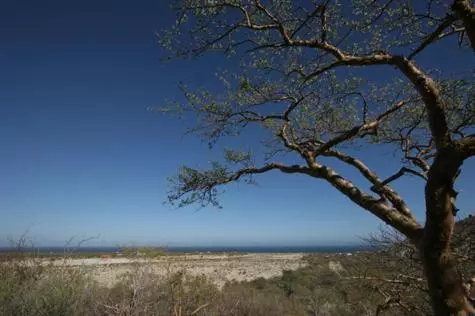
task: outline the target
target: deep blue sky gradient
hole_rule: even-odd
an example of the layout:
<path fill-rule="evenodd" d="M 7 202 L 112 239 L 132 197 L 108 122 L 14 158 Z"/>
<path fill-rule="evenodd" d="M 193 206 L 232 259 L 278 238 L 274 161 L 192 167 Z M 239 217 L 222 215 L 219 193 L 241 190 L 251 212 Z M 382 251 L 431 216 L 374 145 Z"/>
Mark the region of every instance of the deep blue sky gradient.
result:
<path fill-rule="evenodd" d="M 195 61 L 175 61 L 165 64 L 159 61 L 164 55 L 155 38 L 155 31 L 174 22 L 166 1 L 91 1 L 11 1 L 0 1 L 0 245 L 8 244 L 8 238 L 18 238 L 25 230 L 37 245 L 61 245 L 72 236 L 80 238 L 101 235 L 87 245 L 148 244 L 199 246 L 274 245 L 317 245 L 354 243 L 369 233 L 377 230 L 380 222 L 368 213 L 360 209 L 326 183 L 301 176 L 282 175 L 276 172 L 259 177 L 259 187 L 252 187 L 240 184 L 228 186 L 222 200 L 225 209 L 219 211 L 209 208 L 196 212 L 194 207 L 178 211 L 162 203 L 166 198 L 167 186 L 166 177 L 173 175 L 180 165 L 206 166 L 207 162 L 220 156 L 219 151 L 211 151 L 194 136 L 183 136 L 186 122 L 152 113 L 146 108 L 161 105 L 165 98 L 180 97 L 177 82 L 181 80 L 192 85 L 210 83 L 216 68 L 234 67 L 236 61 L 228 61 L 212 56 Z M 374 169 L 387 176 L 399 168 L 389 148 L 372 148 L 358 154 Z M 471 52 L 452 60 L 454 43 L 445 43 L 420 63 L 433 63 L 456 70 L 465 70 L 467 57 L 473 63 Z M 475 163 L 469 160 L 457 184 L 461 192 L 458 205 L 466 216 L 473 209 Z M 405 197 L 419 218 L 424 218 L 423 185 L 417 178 L 398 181 L 395 186 Z M 258 142 L 248 132 L 241 142 L 251 147 Z M 378 75 L 385 69 L 375 69 L 372 75 Z M 342 173 L 352 175 L 344 167 Z"/>

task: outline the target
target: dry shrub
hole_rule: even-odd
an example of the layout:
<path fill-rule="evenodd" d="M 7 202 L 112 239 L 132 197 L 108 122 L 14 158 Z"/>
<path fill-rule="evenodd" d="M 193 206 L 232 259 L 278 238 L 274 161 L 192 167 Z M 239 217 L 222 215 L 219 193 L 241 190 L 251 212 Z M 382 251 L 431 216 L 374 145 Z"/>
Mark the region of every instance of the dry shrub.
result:
<path fill-rule="evenodd" d="M 140 262 L 134 263 L 129 271 L 111 288 L 101 287 L 93 280 L 91 272 L 87 267 L 71 267 L 66 264 L 68 253 L 59 261 L 48 261 L 34 252 L 21 250 L 0 257 L 0 315 L 40 315 L 143 316 L 147 315 L 206 316 L 323 315 L 423 315 L 431 312 L 424 282 L 416 281 L 422 279 L 422 271 L 414 248 L 396 235 L 384 234 L 370 241 L 379 251 L 370 253 L 361 253 L 350 256 L 345 254 L 311 255 L 305 257 L 306 265 L 297 271 L 283 271 L 282 276 L 269 279 L 260 278 L 249 282 L 229 282 L 220 290 L 206 276 L 191 276 L 184 271 L 174 272 L 171 265 L 165 276 L 154 275 L 153 264 L 141 255 Z M 473 276 L 475 269 L 473 263 L 473 236 L 475 224 L 471 218 L 455 228 L 462 230 L 461 239 L 454 240 L 455 254 L 462 258 L 460 268 L 462 275 Z"/>
<path fill-rule="evenodd" d="M 213 306 L 209 315 L 253 315 L 257 316 L 272 315 L 306 315 L 302 307 L 294 300 L 284 297 L 280 291 L 276 288 L 269 287 L 264 289 L 258 289 L 248 282 L 228 284 L 224 287 L 215 301 Z"/>
<path fill-rule="evenodd" d="M 99 288 L 84 269 L 76 267 L 74 268 L 61 265 L 55 265 L 31 254 L 26 255 L 14 254 L 11 260 L 4 260 L 0 265 L 0 315 L 77 315 L 94 314 L 95 303 L 98 297 Z"/>

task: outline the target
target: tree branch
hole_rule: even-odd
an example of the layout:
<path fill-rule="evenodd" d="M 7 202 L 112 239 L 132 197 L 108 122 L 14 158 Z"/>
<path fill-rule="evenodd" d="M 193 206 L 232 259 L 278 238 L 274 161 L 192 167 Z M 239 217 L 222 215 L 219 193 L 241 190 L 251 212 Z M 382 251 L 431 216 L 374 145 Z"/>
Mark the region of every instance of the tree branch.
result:
<path fill-rule="evenodd" d="M 412 59 L 418 54 L 426 48 L 427 46 L 441 38 L 442 38 L 443 32 L 443 31 L 455 21 L 455 19 L 453 16 L 449 15 L 443 21 L 432 33 L 425 37 L 425 38 L 421 44 L 410 54 L 407 57 L 409 60 Z"/>
<path fill-rule="evenodd" d="M 344 154 L 338 151 L 333 150 L 331 151 L 327 151 L 321 155 L 329 157 L 334 157 L 356 168 L 372 185 L 371 190 L 376 193 L 388 199 L 399 212 L 412 220 L 417 221 L 417 220 L 409 208 L 404 201 L 403 198 L 387 185 L 389 183 L 383 183 L 383 181 L 360 160 L 350 156 Z"/>
<path fill-rule="evenodd" d="M 308 167 L 297 165 L 288 166 L 280 163 L 274 162 L 265 165 L 259 168 L 253 167 L 246 167 L 233 172 L 228 171 L 227 168 L 223 167 L 218 164 L 213 164 L 212 169 L 202 171 L 186 167 L 182 167 L 178 175 L 173 178 L 169 179 L 172 188 L 168 195 L 168 199 L 169 203 L 174 204 L 178 201 L 178 206 L 181 207 L 199 202 L 202 206 L 209 204 L 216 206 L 220 206 L 217 200 L 218 193 L 215 187 L 239 180 L 243 177 L 252 175 L 265 173 L 272 170 L 279 170 L 284 173 L 290 174 L 294 173 L 309 174 L 313 174 L 312 170 Z"/>
<path fill-rule="evenodd" d="M 465 27 L 465 31 L 469 39 L 472 48 L 475 52 L 475 8 L 470 4 L 471 0 L 454 0 L 452 7 L 454 14 L 461 19 Z"/>
<path fill-rule="evenodd" d="M 298 152 L 301 156 L 305 158 L 305 154 L 301 147 L 296 144 L 295 143 L 293 135 L 291 136 L 293 140 L 290 140 L 288 135 L 288 131 L 289 127 L 291 129 L 290 125 L 290 121 L 286 121 L 281 127 L 279 132 L 278 137 L 281 138 L 284 143 L 284 146 L 290 149 L 290 150 Z M 292 130 L 290 130 L 291 135 L 292 134 Z"/>
<path fill-rule="evenodd" d="M 302 23 L 292 32 L 291 37 L 293 37 L 307 24 L 309 20 L 317 16 L 317 14 L 321 12 L 323 7 L 321 6 L 323 5 L 318 5 L 312 12 L 312 13 L 308 15 Z"/>
<path fill-rule="evenodd" d="M 373 196 L 363 192 L 350 181 L 341 176 L 335 171 L 327 166 L 321 165 L 309 158 L 310 162 L 309 165 L 313 171 L 312 175 L 315 177 L 324 179 L 359 206 L 369 211 L 373 214 L 411 239 L 416 240 L 421 238 L 422 228 L 413 217 L 409 217 L 397 211 L 398 210 L 385 204 L 384 200 L 374 198 Z"/>
<path fill-rule="evenodd" d="M 378 116 L 375 120 L 361 125 L 356 126 L 351 129 L 332 139 L 326 142 L 322 145 L 317 148 L 314 153 L 313 153 L 315 157 L 319 155 L 337 145 L 356 136 L 360 133 L 370 131 L 378 127 L 379 123 L 390 115 L 398 110 L 406 104 L 407 104 L 407 101 L 401 101 L 397 103 L 397 104 Z"/>
<path fill-rule="evenodd" d="M 360 276 L 356 276 L 346 277 L 343 279 L 352 280 L 362 280 L 381 281 L 386 283 L 403 284 L 410 285 L 414 282 L 424 282 L 424 279 L 410 276 L 398 275 L 403 279 L 389 279 L 380 277 Z"/>
<path fill-rule="evenodd" d="M 457 141 L 456 146 L 461 154 L 463 155 L 464 159 L 474 156 L 475 156 L 475 133 L 471 135 L 467 136 Z"/>
<path fill-rule="evenodd" d="M 375 189 L 390 183 L 390 182 L 394 181 L 399 178 L 403 176 L 404 174 L 409 173 L 418 176 L 423 179 L 427 181 L 427 176 L 409 168 L 403 167 L 398 171 L 398 172 L 391 176 L 386 179 L 379 184 L 374 186 Z"/>
<path fill-rule="evenodd" d="M 281 172 L 290 174 L 295 173 L 309 174 L 312 171 L 308 168 L 300 165 L 293 165 L 289 166 L 279 163 L 273 162 L 275 163 L 270 163 L 260 168 L 250 168 L 242 169 L 238 171 L 219 184 L 223 184 L 229 182 L 235 181 L 245 175 L 254 174 L 261 174 L 273 170 L 280 170 Z"/>
<path fill-rule="evenodd" d="M 440 95 L 440 92 L 435 81 L 421 71 L 415 64 L 406 58 L 398 57 L 393 59 L 391 63 L 401 70 L 412 83 L 421 96 L 427 110 L 429 127 L 437 149 L 441 149 L 450 145 L 452 141 L 450 135 L 444 110 L 444 105 Z"/>
<path fill-rule="evenodd" d="M 381 65 L 385 64 L 395 66 L 402 71 L 413 84 L 421 96 L 426 106 L 428 112 L 430 128 L 437 148 L 441 148 L 450 144 L 451 140 L 443 108 L 443 103 L 440 97 L 440 93 L 434 81 L 419 69 L 408 59 L 400 56 L 396 56 L 383 52 L 378 52 L 364 56 L 356 56 L 348 54 L 327 42 L 317 38 L 309 40 L 291 39 L 286 33 L 282 26 L 277 26 L 286 45 L 306 47 L 320 49 L 333 55 L 337 60 L 328 66 L 323 68 L 315 73 L 318 74 L 329 69 L 345 65 L 350 66 Z M 468 0 L 456 0 L 457 3 L 468 4 Z M 277 20 L 272 15 L 270 19 Z"/>
<path fill-rule="evenodd" d="M 264 6 L 263 6 L 259 0 L 254 0 L 254 3 L 256 7 L 260 10 L 265 13 L 265 15 L 269 17 L 275 24 L 281 35 L 283 39 L 286 44 L 289 44 L 291 41 L 290 37 L 283 25 L 281 21 L 277 18 Z"/>

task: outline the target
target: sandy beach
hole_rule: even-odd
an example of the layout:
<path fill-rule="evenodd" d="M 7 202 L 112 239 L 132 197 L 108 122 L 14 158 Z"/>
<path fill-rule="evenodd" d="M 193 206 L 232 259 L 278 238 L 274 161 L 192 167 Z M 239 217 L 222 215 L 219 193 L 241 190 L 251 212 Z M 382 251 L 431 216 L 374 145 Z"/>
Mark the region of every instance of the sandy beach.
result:
<path fill-rule="evenodd" d="M 283 274 L 281 270 L 294 270 L 306 264 L 301 260 L 304 254 L 298 253 L 254 253 L 250 254 L 201 254 L 167 255 L 155 259 L 105 258 L 70 259 L 55 261 L 53 265 L 75 267 L 87 270 L 100 284 L 111 287 L 126 273 L 147 273 L 162 276 L 181 271 L 194 276 L 203 275 L 209 278 L 219 287 L 223 286 L 226 281 L 247 281 L 262 277 L 269 278 Z"/>

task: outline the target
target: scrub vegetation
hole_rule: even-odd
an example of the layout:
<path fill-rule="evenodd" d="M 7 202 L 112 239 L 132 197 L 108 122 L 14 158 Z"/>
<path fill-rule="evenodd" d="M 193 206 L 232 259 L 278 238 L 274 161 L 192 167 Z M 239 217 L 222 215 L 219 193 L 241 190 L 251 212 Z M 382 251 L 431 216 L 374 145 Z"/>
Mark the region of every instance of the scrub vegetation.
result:
<path fill-rule="evenodd" d="M 21 247 L 15 252 L 1 257 L 0 270 L 0 315 L 155 315 L 233 315 L 237 316 L 252 315 L 261 316 L 276 315 L 427 315 L 432 313 L 428 290 L 417 254 L 417 249 L 399 234 L 386 231 L 367 241 L 376 249 L 371 252 L 359 252 L 351 254 L 309 254 L 304 257 L 305 266 L 295 271 L 284 270 L 281 276 L 268 279 L 260 278 L 245 282 L 229 282 L 220 288 L 204 276 L 190 276 L 185 270 L 161 276 L 155 275 L 146 269 L 148 262 L 142 262 L 125 275 L 113 286 L 105 287 L 96 282 L 86 266 L 53 265 L 48 259 L 31 252 L 23 252 Z M 454 239 L 454 253 L 459 262 L 458 271 L 466 277 L 475 275 L 474 257 L 475 243 L 475 218 L 471 217 L 459 222 L 456 226 L 459 238 Z M 468 295 L 475 294 L 468 283 L 467 290 Z M 70 258 L 67 254 L 62 260 Z"/>

